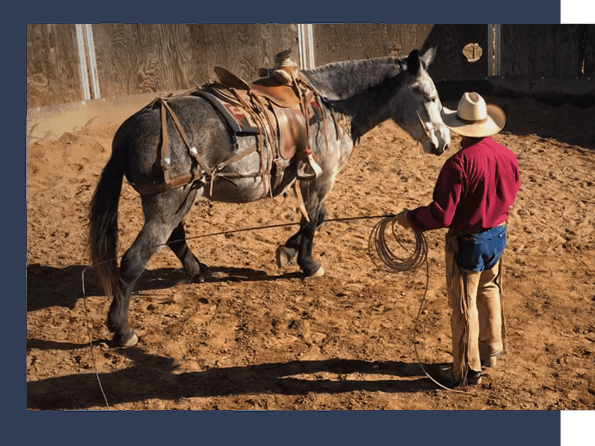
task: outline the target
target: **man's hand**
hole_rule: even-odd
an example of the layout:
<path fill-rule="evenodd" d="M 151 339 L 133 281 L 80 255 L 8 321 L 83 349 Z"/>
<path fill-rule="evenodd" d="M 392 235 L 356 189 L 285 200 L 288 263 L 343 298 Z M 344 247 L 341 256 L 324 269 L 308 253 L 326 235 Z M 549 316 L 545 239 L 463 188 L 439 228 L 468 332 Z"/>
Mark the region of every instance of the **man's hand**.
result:
<path fill-rule="evenodd" d="M 410 228 L 411 226 L 408 219 L 407 215 L 409 211 L 408 209 L 405 209 L 402 211 L 394 217 L 394 220 L 400 225 L 404 228 Z"/>

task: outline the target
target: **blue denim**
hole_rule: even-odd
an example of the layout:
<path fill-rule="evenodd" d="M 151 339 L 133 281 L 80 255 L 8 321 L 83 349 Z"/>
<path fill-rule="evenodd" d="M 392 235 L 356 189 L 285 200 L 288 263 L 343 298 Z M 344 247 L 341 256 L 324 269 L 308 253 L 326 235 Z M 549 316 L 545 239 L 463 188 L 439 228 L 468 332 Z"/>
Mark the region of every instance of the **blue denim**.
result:
<path fill-rule="evenodd" d="M 474 235 L 458 236 L 458 253 L 456 257 L 457 264 L 462 268 L 471 271 L 477 272 L 493 268 L 500 258 L 507 244 L 507 226 L 499 226 Z"/>

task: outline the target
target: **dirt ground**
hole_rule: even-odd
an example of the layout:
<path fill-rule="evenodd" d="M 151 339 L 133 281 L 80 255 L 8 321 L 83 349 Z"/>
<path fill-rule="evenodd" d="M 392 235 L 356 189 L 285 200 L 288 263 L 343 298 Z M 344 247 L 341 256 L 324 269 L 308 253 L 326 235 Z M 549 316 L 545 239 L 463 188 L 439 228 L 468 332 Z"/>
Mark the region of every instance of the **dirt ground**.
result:
<path fill-rule="evenodd" d="M 380 409 L 552 410 L 595 409 L 595 158 L 594 109 L 569 105 L 549 106 L 532 99 L 486 98 L 504 108 L 508 118 L 507 127 L 496 139 L 511 148 L 519 159 L 523 184 L 510 218 L 509 243 L 505 257 L 506 354 L 480 385 L 457 393 L 439 388 L 423 373 L 420 363 L 432 375 L 440 365 L 451 361 L 449 318 L 444 281 L 443 230 L 427 233 L 429 268 L 428 294 L 420 315 L 414 347 L 414 329 L 426 281 L 425 269 L 399 274 L 377 267 L 368 254 L 368 239 L 376 220 L 325 223 L 316 234 L 314 252 L 326 268 L 324 277 L 303 280 L 295 263 L 280 271 L 275 264 L 275 248 L 297 229 L 293 226 L 203 237 L 218 232 L 298 222 L 292 197 L 237 206 L 199 201 L 186 219 L 189 245 L 198 258 L 212 269 L 215 278 L 204 284 L 190 283 L 172 252 L 164 248 L 149 263 L 131 303 L 131 320 L 141 338 L 137 347 L 112 350 L 102 341 L 111 338 L 104 324 L 110 300 L 97 287 L 87 259 L 85 244 L 88 206 L 99 175 L 110 154 L 111 139 L 121 121 L 93 124 L 55 138 L 29 138 L 27 154 L 27 408 L 36 410 L 93 409 L 141 410 L 145 409 L 210 410 L 225 409 L 306 410 Z M 392 123 L 383 124 L 364 136 L 327 200 L 329 219 L 381 215 L 429 203 L 438 172 L 446 158 L 423 154 L 412 139 Z M 120 255 L 130 246 L 142 224 L 138 195 L 125 183 L 119 211 Z M 457 138 L 451 151 L 459 150 Z"/>

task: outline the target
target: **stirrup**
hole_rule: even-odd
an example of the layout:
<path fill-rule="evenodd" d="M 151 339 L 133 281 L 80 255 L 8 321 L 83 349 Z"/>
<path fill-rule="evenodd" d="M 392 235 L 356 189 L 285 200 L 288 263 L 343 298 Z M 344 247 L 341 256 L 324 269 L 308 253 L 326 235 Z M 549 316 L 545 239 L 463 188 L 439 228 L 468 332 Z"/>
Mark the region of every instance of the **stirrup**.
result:
<path fill-rule="evenodd" d="M 316 179 L 322 174 L 322 170 L 319 166 L 314 159 L 313 155 L 310 153 L 308 156 L 307 161 L 299 161 L 298 165 L 297 174 L 298 179 L 306 181 Z"/>

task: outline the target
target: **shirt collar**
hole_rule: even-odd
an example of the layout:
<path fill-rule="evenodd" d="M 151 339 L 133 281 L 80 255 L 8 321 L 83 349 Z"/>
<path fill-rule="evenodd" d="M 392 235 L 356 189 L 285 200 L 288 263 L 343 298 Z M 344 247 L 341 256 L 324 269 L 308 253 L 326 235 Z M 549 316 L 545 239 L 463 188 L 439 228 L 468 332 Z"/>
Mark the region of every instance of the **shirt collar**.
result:
<path fill-rule="evenodd" d="M 461 147 L 464 149 L 469 147 L 486 139 L 490 138 L 489 136 L 487 137 L 477 138 L 467 137 L 463 137 L 461 141 Z"/>

